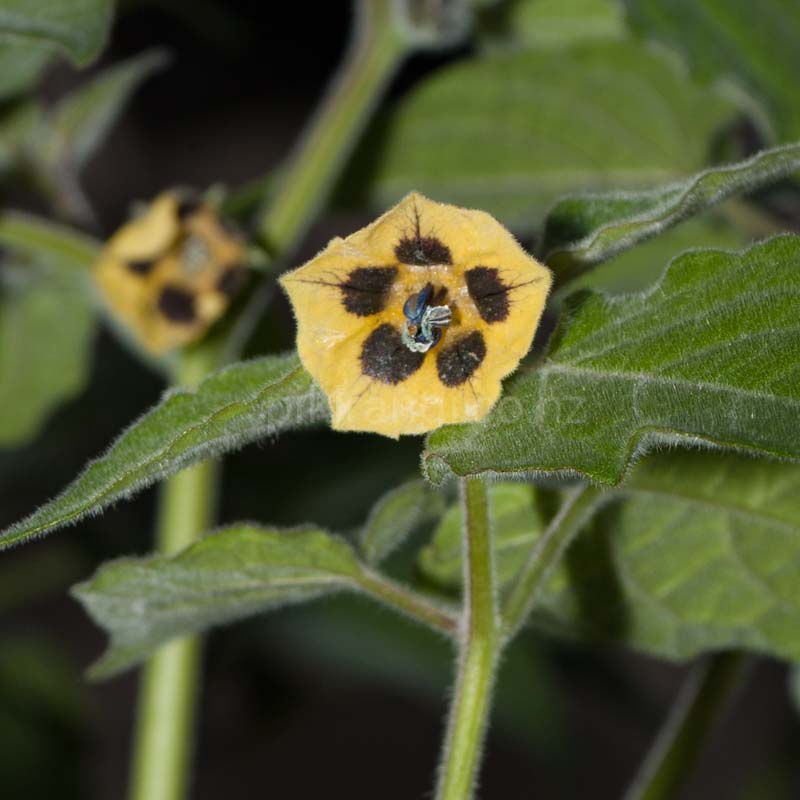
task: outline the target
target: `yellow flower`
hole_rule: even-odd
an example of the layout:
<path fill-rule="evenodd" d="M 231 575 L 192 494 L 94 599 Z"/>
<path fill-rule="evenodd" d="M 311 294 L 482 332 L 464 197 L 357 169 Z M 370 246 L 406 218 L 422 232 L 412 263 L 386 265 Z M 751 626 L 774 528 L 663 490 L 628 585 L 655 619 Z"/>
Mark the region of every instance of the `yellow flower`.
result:
<path fill-rule="evenodd" d="M 174 192 L 165 192 L 158 196 L 143 213 L 125 225 L 112 236 L 99 256 L 94 271 L 95 280 L 107 305 L 146 351 L 159 355 L 199 340 L 226 309 L 245 278 L 244 260 L 245 247 L 240 237 L 226 230 L 213 210 L 199 200 Z"/>
<path fill-rule="evenodd" d="M 513 371 L 529 349 L 551 285 L 551 272 L 528 255 L 505 228 L 486 213 L 433 202 L 414 192 L 372 224 L 344 239 L 336 238 L 317 257 L 280 279 L 293 304 L 298 326 L 297 341 L 301 361 L 328 396 L 334 429 L 370 431 L 394 437 L 425 432 L 446 424 L 483 419 L 499 397 L 502 379 Z"/>

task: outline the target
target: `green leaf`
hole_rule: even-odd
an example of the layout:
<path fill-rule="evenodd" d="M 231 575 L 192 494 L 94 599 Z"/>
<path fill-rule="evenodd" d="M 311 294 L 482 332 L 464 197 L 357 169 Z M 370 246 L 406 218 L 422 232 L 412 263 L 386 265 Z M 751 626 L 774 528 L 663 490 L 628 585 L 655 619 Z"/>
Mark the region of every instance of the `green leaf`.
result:
<path fill-rule="evenodd" d="M 44 157 L 50 164 L 65 166 L 79 170 L 103 141 L 132 95 L 144 80 L 164 67 L 169 60 L 164 50 L 150 50 L 100 72 L 96 76 L 60 101 L 51 113 L 45 134 Z"/>
<path fill-rule="evenodd" d="M 693 86 L 672 59 L 634 42 L 600 42 L 557 51 L 494 51 L 480 59 L 456 64 L 439 72 L 407 97 L 388 119 L 376 154 L 375 191 L 381 204 L 390 204 L 412 189 L 462 205 L 483 208 L 511 225 L 530 228 L 556 199 L 566 193 L 592 189 L 640 187 L 693 174 L 705 165 L 710 135 L 737 110 L 733 101 L 712 89 Z"/>
<path fill-rule="evenodd" d="M 32 45 L 29 41 L 21 39 L 11 39 L 0 34 L 0 100 L 6 100 L 30 89 L 36 82 L 47 64 L 54 55 L 54 48 L 48 45 Z"/>
<path fill-rule="evenodd" d="M 645 294 L 610 297 L 583 291 L 567 299 L 560 324 L 551 340 L 549 356 L 539 368 L 513 377 L 501 401 L 483 421 L 472 425 L 445 426 L 430 435 L 422 464 L 430 479 L 438 483 L 448 476 L 581 474 L 601 484 L 620 484 L 632 460 L 657 444 L 697 444 L 740 449 L 781 459 L 800 460 L 800 330 L 797 311 L 800 306 L 800 237 L 781 236 L 739 252 L 692 251 L 675 258 L 659 284 Z"/>
<path fill-rule="evenodd" d="M 621 293 L 648 290 L 663 274 L 663 265 L 682 252 L 694 248 L 738 249 L 748 244 L 748 237 L 724 219 L 709 214 L 699 218 L 692 218 L 652 239 L 640 243 L 634 248 L 626 250 L 580 275 L 573 281 L 563 287 L 563 291 L 572 292 L 579 288 L 597 289 L 609 293 Z"/>
<path fill-rule="evenodd" d="M 800 142 L 762 152 L 743 162 L 709 169 L 678 183 L 637 192 L 615 192 L 571 197 L 560 201 L 547 216 L 542 252 L 546 253 L 546 260 L 562 282 L 592 266 L 616 255 L 735 194 L 754 190 L 800 169 Z"/>
<path fill-rule="evenodd" d="M 489 493 L 495 565 L 500 586 L 506 585 L 514 576 L 522 565 L 533 544 L 542 532 L 546 524 L 542 510 L 536 502 L 536 488 L 522 483 L 497 483 L 489 486 Z M 450 589 L 460 587 L 462 580 L 462 540 L 461 525 L 462 513 L 459 503 L 454 503 L 448 510 L 435 532 L 431 542 L 420 551 L 419 564 L 423 574 L 438 585 Z"/>
<path fill-rule="evenodd" d="M 793 0 L 634 0 L 626 0 L 632 28 L 644 36 L 658 39 L 678 49 L 687 56 L 695 74 L 703 79 L 712 80 L 722 76 L 734 76 L 757 97 L 765 101 L 782 140 L 790 140 L 800 138 L 800 104 L 797 99 L 797 77 L 800 73 L 800 5 Z"/>
<path fill-rule="evenodd" d="M 55 45 L 67 53 L 77 65 L 84 65 L 93 60 L 104 46 L 112 18 L 112 0 L 5 0 L 0 7 L 0 48 L 6 39 L 28 48 Z"/>
<path fill-rule="evenodd" d="M 350 546 L 344 541 L 316 528 L 281 530 L 237 524 L 208 536 L 177 555 L 118 560 L 103 566 L 90 581 L 77 586 L 73 591 L 95 621 L 112 635 L 109 651 L 91 670 L 95 677 L 105 677 L 143 659 L 160 644 L 175 636 L 202 630 L 282 605 L 303 601 L 331 592 L 355 587 L 361 575 L 361 568 Z"/>
<path fill-rule="evenodd" d="M 800 501 L 797 494 L 800 467 L 727 454 L 678 452 L 649 458 L 639 464 L 624 487 L 578 537 L 545 586 L 531 620 L 534 625 L 569 636 L 614 640 L 633 648 L 681 661 L 720 648 L 746 648 L 793 660 L 800 660 Z M 520 567 L 544 528 L 527 486 L 500 484 L 491 488 L 491 498 L 505 496 L 499 512 L 493 511 L 494 538 L 505 581 Z M 460 550 L 454 545 L 452 527 L 458 527 L 460 510 L 455 506 L 451 526 L 443 525 L 420 561 L 426 575 L 452 588 L 460 583 Z"/>
<path fill-rule="evenodd" d="M 91 349 L 95 328 L 95 313 L 83 274 L 54 269 L 45 263 L 27 263 L 7 257 L 0 265 L 0 410 L 0 448 L 18 446 L 34 436 L 56 407 L 79 393 L 88 378 Z"/>
<path fill-rule="evenodd" d="M 504 27 L 510 32 L 507 38 L 514 45 L 527 48 L 544 49 L 561 48 L 585 41 L 625 38 L 627 32 L 622 5 L 616 0 L 520 0 L 506 4 L 497 12 L 502 15 Z"/>
<path fill-rule="evenodd" d="M 44 261 L 55 267 L 71 270 L 78 269 L 86 271 L 94 262 L 100 250 L 100 243 L 85 235 L 65 226 L 27 214 L 15 212 L 0 213 L 0 245 L 33 259 Z"/>
<path fill-rule="evenodd" d="M 376 573 L 359 561 L 353 549 L 345 540 L 313 526 L 284 530 L 241 523 L 211 534 L 177 554 L 123 559 L 103 565 L 91 580 L 72 590 L 96 622 L 111 634 L 110 649 L 92 671 L 95 676 L 107 676 L 147 657 L 151 651 L 170 638 L 198 631 L 290 603 L 296 603 L 341 590 L 359 591 L 444 633 L 453 634 L 457 624 L 455 613 Z"/>
<path fill-rule="evenodd" d="M 3 173 L 19 167 L 24 168 L 30 156 L 32 142 L 34 142 L 43 121 L 43 111 L 35 101 L 21 101 L 7 107 L 4 113 L 0 114 L 0 178 Z M 0 70 L 2 70 L 3 51 L 0 47 Z M 0 86 L 0 97 L 3 90 Z"/>
<path fill-rule="evenodd" d="M 794 466 L 718 454 L 682 454 L 650 461 L 636 470 L 628 487 L 632 498 L 603 510 L 594 529 L 579 537 L 567 558 L 569 588 L 564 571 L 551 581 L 551 597 L 539 610 L 539 615 L 557 625 L 578 623 L 585 636 L 610 636 L 656 654 L 685 660 L 707 650 L 748 648 L 795 661 L 800 660 L 800 514 L 797 491 L 800 469 Z"/>
<path fill-rule="evenodd" d="M 42 506 L 30 516 L 0 533 L 0 549 L 39 535 L 98 512 L 113 502 L 181 470 L 192 463 L 232 450 L 252 441 L 327 420 L 328 412 L 324 398 L 295 355 L 271 356 L 235 364 L 212 374 L 195 389 L 176 389 L 166 393 L 162 401 L 128 428 L 111 446 L 105 455 L 90 463 L 81 475 L 53 500 Z"/>
<path fill-rule="evenodd" d="M 444 502 L 440 494 L 421 481 L 410 481 L 388 493 L 375 505 L 359 535 L 360 550 L 367 563 L 374 565 L 379 563 L 389 556 L 415 529 L 426 521 L 437 517 L 444 511 Z"/>

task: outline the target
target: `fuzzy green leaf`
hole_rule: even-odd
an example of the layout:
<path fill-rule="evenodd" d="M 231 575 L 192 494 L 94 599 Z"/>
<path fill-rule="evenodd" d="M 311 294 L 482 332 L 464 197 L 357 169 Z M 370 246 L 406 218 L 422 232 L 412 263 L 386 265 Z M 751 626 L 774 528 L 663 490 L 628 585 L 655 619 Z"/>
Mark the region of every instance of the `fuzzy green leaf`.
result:
<path fill-rule="evenodd" d="M 473 425 L 446 426 L 430 434 L 423 460 L 424 470 L 435 483 L 453 475 L 492 475 L 580 474 L 600 483 L 618 485 L 633 460 L 657 443 L 693 443 L 740 449 L 781 459 L 800 460 L 800 326 L 797 319 L 800 306 L 800 237 L 781 236 L 739 252 L 691 251 L 675 258 L 659 284 L 645 294 L 610 297 L 583 291 L 568 298 L 559 326 L 551 340 L 549 356 L 538 369 L 519 374 L 508 383 L 505 395 L 485 420 Z"/>
<path fill-rule="evenodd" d="M 710 135 L 737 110 L 732 98 L 688 83 L 678 65 L 662 54 L 630 41 L 592 43 L 562 50 L 495 51 L 477 60 L 459 63 L 436 74 L 408 96 L 390 116 L 381 136 L 375 176 L 378 201 L 389 205 L 411 189 L 461 205 L 479 207 L 520 228 L 530 228 L 556 199 L 566 193 L 594 189 L 639 187 L 691 175 L 705 165 Z"/>
<path fill-rule="evenodd" d="M 45 158 L 53 164 L 66 165 L 76 170 L 82 167 L 102 142 L 132 95 L 143 81 L 165 66 L 168 60 L 165 52 L 160 50 L 150 50 L 104 70 L 59 102 L 50 115 L 45 135 Z"/>
<path fill-rule="evenodd" d="M 113 5 L 111 0 L 5 0 L 0 7 L 0 47 L 4 46 L 4 40 L 23 45 L 27 48 L 38 48 L 44 46 L 57 46 L 68 54 L 76 64 L 83 65 L 93 60 L 104 46 L 112 19 Z"/>
<path fill-rule="evenodd" d="M 783 141 L 800 138 L 800 105 L 797 98 L 797 78 L 800 73 L 800 6 L 795 0 L 633 0 L 627 0 L 630 21 L 634 29 L 641 34 L 667 43 L 686 55 L 696 75 L 704 79 L 712 80 L 724 76 L 735 77 L 758 98 L 764 100 Z"/>
<path fill-rule="evenodd" d="M 103 566 L 90 581 L 77 586 L 73 591 L 97 624 L 112 634 L 109 651 L 91 670 L 95 677 L 107 676 L 143 659 L 160 644 L 175 636 L 202 630 L 282 605 L 303 601 L 331 592 L 354 587 L 361 575 L 361 568 L 351 548 L 346 542 L 318 529 L 279 530 L 238 524 L 208 536 L 176 555 L 121 559 Z"/>
<path fill-rule="evenodd" d="M 88 376 L 92 341 L 95 329 L 95 314 L 83 274 L 54 268 L 46 263 L 28 263 L 7 257 L 0 267 L 0 448 L 19 446 L 32 437 L 55 408 L 78 393 L 83 387 Z"/>
<path fill-rule="evenodd" d="M 450 635 L 455 632 L 458 623 L 454 612 L 372 571 L 370 567 L 359 561 L 352 547 L 343 539 L 313 526 L 284 530 L 239 523 L 205 537 L 177 554 L 123 559 L 103 565 L 92 579 L 72 590 L 96 622 L 112 635 L 108 652 L 93 669 L 94 676 L 107 676 L 147 657 L 157 646 L 174 637 L 202 630 L 290 603 L 296 603 L 341 590 L 357 591 Z"/>
<path fill-rule="evenodd" d="M 440 494 L 421 481 L 410 481 L 388 493 L 375 505 L 359 535 L 360 550 L 368 564 L 378 564 L 390 555 L 419 526 L 427 520 L 438 517 L 444 511 L 444 504 Z"/>
<path fill-rule="evenodd" d="M 800 467 L 727 454 L 681 452 L 645 459 L 633 472 L 629 482 L 578 537 L 545 586 L 531 620 L 532 624 L 564 634 L 591 639 L 610 639 L 653 654 L 683 660 L 720 648 L 747 648 L 796 661 L 800 661 L 800 500 L 797 493 Z M 542 520 L 526 486 L 501 484 L 492 487 L 492 500 L 503 498 L 493 515 L 494 533 L 502 577 L 507 581 L 521 565 L 542 532 Z M 425 574 L 446 586 L 457 587 L 460 581 L 460 551 L 452 534 L 459 524 L 460 510 L 455 506 L 420 560 Z"/>
<path fill-rule="evenodd" d="M 190 464 L 237 448 L 249 442 L 287 430 L 300 428 L 326 420 L 328 413 L 324 397 L 293 355 L 266 357 L 236 364 L 212 374 L 195 389 L 176 389 L 166 393 L 162 401 L 122 433 L 105 454 L 88 465 L 84 472 L 57 497 L 44 505 L 27 518 L 0 533 L 0 549 L 77 521 L 88 514 L 96 513 L 115 501 L 181 470 Z"/>
<path fill-rule="evenodd" d="M 578 539 L 567 557 L 568 583 L 555 576 L 551 586 L 555 596 L 538 610 L 542 619 L 557 625 L 578 623 L 585 636 L 612 636 L 657 654 L 686 660 L 706 650 L 748 648 L 800 662 L 800 505 L 797 493 L 800 470 L 795 466 L 719 454 L 686 453 L 648 461 L 636 470 L 627 488 L 632 498 L 606 508 L 597 519 L 595 528 Z"/>
<path fill-rule="evenodd" d="M 569 279 L 592 265 L 606 260 L 706 209 L 737 193 L 754 190 L 800 169 L 800 142 L 762 152 L 743 162 L 708 169 L 686 180 L 670 185 L 637 192 L 616 192 L 578 196 L 562 200 L 548 213 L 542 250 L 546 255 L 546 260 L 561 281 Z"/>

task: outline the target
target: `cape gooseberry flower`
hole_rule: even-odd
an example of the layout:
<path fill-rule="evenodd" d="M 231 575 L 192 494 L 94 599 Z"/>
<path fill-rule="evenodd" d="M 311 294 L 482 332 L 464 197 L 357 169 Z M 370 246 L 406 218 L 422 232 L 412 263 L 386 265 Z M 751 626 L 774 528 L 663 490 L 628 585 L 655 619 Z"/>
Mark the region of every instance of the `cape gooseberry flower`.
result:
<path fill-rule="evenodd" d="M 334 429 L 370 431 L 393 437 L 426 432 L 446 424 L 483 419 L 499 397 L 502 379 L 514 370 L 531 345 L 551 283 L 551 273 L 521 248 L 512 235 L 487 213 L 433 202 L 414 192 L 372 224 L 346 238 L 335 238 L 317 257 L 281 278 L 297 317 L 297 340 L 300 359 L 328 397 Z"/>
<path fill-rule="evenodd" d="M 159 355 L 197 341 L 224 312 L 243 282 L 246 273 L 242 265 L 245 253 L 244 241 L 226 228 L 212 208 L 194 196 L 178 192 L 163 192 L 144 211 L 117 231 L 102 250 L 94 269 L 94 278 L 108 307 L 147 352 Z"/>

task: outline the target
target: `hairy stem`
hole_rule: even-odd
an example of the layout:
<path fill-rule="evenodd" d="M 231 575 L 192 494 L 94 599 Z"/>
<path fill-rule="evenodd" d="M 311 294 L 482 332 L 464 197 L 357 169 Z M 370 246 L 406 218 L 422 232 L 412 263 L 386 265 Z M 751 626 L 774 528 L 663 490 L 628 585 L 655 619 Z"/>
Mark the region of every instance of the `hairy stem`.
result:
<path fill-rule="evenodd" d="M 512 639 L 524 624 L 536 602 L 539 592 L 572 539 L 605 498 L 599 489 L 588 485 L 583 485 L 572 490 L 559 510 L 533 548 L 525 564 L 517 576 L 504 603 L 502 612 L 504 637 L 507 642 Z"/>
<path fill-rule="evenodd" d="M 376 572 L 365 569 L 358 583 L 360 589 L 391 608 L 449 636 L 456 634 L 458 622 L 457 616 L 447 607 L 436 603 L 423 595 Z"/>
<path fill-rule="evenodd" d="M 269 253 L 285 255 L 302 236 L 327 198 L 344 162 L 349 155 L 390 78 L 401 61 L 408 47 L 394 25 L 392 0 L 356 0 L 356 21 L 352 41 L 344 63 L 300 141 L 280 181 L 276 200 L 268 206 L 259 223 L 259 235 Z"/>
<path fill-rule="evenodd" d="M 703 746 L 735 691 L 739 686 L 750 660 L 740 653 L 722 653 L 713 656 L 695 667 L 683 687 L 666 721 L 626 795 L 624 800 L 667 800 L 674 797 L 702 753 Z"/>
<path fill-rule="evenodd" d="M 458 670 L 436 793 L 437 800 L 465 800 L 473 795 L 482 747 L 490 710 L 494 677 L 500 646 L 494 565 L 490 536 L 487 491 L 485 484 L 477 480 L 463 480 L 461 487 L 463 511 L 464 590 Z"/>
<path fill-rule="evenodd" d="M 130 800 L 179 800 L 187 796 L 192 750 L 201 658 L 201 639 L 192 635 L 173 641 L 159 649 L 142 669 L 130 790 Z M 164 554 L 175 553 L 185 548 L 212 524 L 218 479 L 218 465 L 211 460 L 194 465 L 168 479 L 163 486 L 157 525 L 157 551 Z M 186 355 L 178 372 L 178 384 L 195 386 L 213 366 L 203 357 L 202 350 Z"/>

